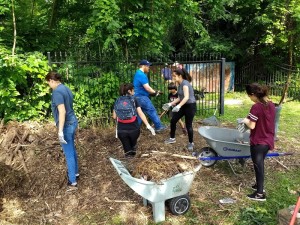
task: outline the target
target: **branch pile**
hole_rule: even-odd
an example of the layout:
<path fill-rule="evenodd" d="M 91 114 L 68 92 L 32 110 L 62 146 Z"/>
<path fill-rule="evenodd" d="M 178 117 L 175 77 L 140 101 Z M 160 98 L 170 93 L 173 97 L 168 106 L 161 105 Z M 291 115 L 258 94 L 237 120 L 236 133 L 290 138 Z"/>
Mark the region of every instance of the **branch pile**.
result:
<path fill-rule="evenodd" d="M 153 151 L 151 154 L 143 155 L 147 157 L 134 160 L 132 163 L 134 168 L 132 175 L 137 178 L 142 178 L 146 180 L 151 181 L 158 182 L 164 179 L 167 179 L 177 174 L 182 173 L 186 171 L 192 171 L 195 167 L 198 161 L 193 157 L 175 154 L 171 154 L 164 152 Z"/>
<path fill-rule="evenodd" d="M 56 139 L 55 128 L 48 124 L 44 126 L 40 125 L 35 122 L 20 123 L 16 122 L 10 122 L 4 126 L 1 120 L 0 127 L 0 162 L 2 162 L 6 165 L 11 167 L 17 170 L 23 169 L 28 177 L 29 175 L 29 170 L 27 162 L 37 151 L 44 150 L 48 148 L 52 148 L 59 145 Z M 40 145 L 44 147 L 44 149 L 40 149 Z"/>

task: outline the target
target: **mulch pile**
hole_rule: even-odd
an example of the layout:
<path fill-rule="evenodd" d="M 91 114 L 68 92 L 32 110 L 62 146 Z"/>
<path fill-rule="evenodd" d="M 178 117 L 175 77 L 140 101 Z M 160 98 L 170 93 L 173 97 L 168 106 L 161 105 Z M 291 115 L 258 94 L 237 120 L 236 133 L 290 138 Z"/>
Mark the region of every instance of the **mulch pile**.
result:
<path fill-rule="evenodd" d="M 56 128 L 53 123 L 42 124 L 35 122 L 28 122 L 22 123 L 10 122 L 4 126 L 2 121 L 0 128 L 0 210 L 1 214 L 0 221 L 12 212 L 3 206 L 4 202 L 8 203 L 8 199 L 23 199 L 20 207 L 23 211 L 16 214 L 23 218 L 20 223 L 38 224 L 43 216 L 42 220 L 52 223 L 61 223 L 62 218 L 77 211 L 86 211 L 103 210 L 106 204 L 110 205 L 116 200 L 128 201 L 128 191 L 131 191 L 130 198 L 139 202 L 140 196 L 134 194 L 122 181 L 110 162 L 110 157 L 120 160 L 131 170 L 133 176 L 157 182 L 182 172 L 192 170 L 199 161 L 191 157 L 191 153 L 186 150 L 187 137 L 182 134 L 179 128 L 176 146 L 162 144 L 168 136 L 167 132 L 153 136 L 147 129 L 142 129 L 136 158 L 129 160 L 125 158 L 120 141 L 115 138 L 115 130 L 111 128 L 102 129 L 96 128 L 85 129 L 79 128 L 76 137 L 76 146 L 78 154 L 80 171 L 79 189 L 75 195 L 79 195 L 74 199 L 65 193 L 67 181 L 65 159 L 57 138 Z M 10 221 L 19 221 L 15 217 Z"/>
<path fill-rule="evenodd" d="M 181 172 L 193 170 L 200 162 L 191 156 L 191 152 L 186 149 L 187 137 L 182 134 L 181 129 L 176 130 L 176 144 L 168 145 L 164 144 L 164 140 L 168 138 L 168 131 L 152 136 L 150 132 L 143 128 L 138 142 L 137 156 L 133 159 L 125 159 L 120 141 L 115 136 L 115 130 L 111 128 L 79 128 L 76 137 L 76 146 L 79 160 L 80 176 L 78 183 L 79 190 L 74 193 L 66 193 L 66 187 L 67 181 L 65 159 L 58 141 L 56 128 L 53 123 L 47 123 L 27 122 L 23 123 L 11 122 L 5 125 L 1 122 L 0 127 L 0 224 L 66 224 L 70 225 L 85 224 L 106 224 L 116 215 L 121 217 L 128 224 L 146 224 L 153 219 L 151 207 L 142 207 L 140 196 L 132 190 L 124 183 L 111 163 L 110 158 L 121 160 L 125 167 L 130 171 L 132 176 L 156 182 L 169 178 Z M 246 168 L 249 172 L 240 176 L 231 176 L 231 171 L 224 173 L 221 162 L 220 168 L 210 169 L 202 168 L 193 182 L 191 193 L 191 197 L 203 201 L 215 198 L 219 198 L 221 194 L 233 196 L 242 194 L 241 190 L 253 176 L 251 163 L 247 164 Z M 208 146 L 197 131 L 198 123 L 194 123 L 194 141 L 197 149 Z M 299 165 L 298 157 L 281 157 L 279 160 L 284 164 Z M 195 212 L 198 216 L 199 221 L 204 221 L 213 217 L 213 210 L 207 218 L 205 209 L 203 213 Z M 277 165 L 277 169 L 285 169 L 274 162 L 274 160 L 268 160 L 267 165 Z M 207 184 L 217 190 L 207 190 Z M 175 217 L 179 220 L 185 217 Z M 211 225 L 215 220 L 211 219 Z M 295 146 L 291 149 L 296 151 Z M 283 150 L 288 151 L 287 147 Z"/>

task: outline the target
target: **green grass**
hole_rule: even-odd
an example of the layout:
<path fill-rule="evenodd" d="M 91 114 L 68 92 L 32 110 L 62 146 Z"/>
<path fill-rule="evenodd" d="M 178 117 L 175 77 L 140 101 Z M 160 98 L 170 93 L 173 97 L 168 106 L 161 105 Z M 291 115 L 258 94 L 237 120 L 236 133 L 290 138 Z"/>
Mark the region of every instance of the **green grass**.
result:
<path fill-rule="evenodd" d="M 297 155 L 286 159 L 278 159 L 288 164 L 290 159 L 296 162 L 294 166 L 290 166 L 288 171 L 274 161 L 269 164 L 266 173 L 266 180 L 265 184 L 267 192 L 267 202 L 255 202 L 247 200 L 245 196 L 249 192 L 243 193 L 239 193 L 240 200 L 221 211 L 218 204 L 210 204 L 203 202 L 195 201 L 193 206 L 204 216 L 211 217 L 205 222 L 194 222 L 195 213 L 187 214 L 187 218 L 188 224 L 205 224 L 252 225 L 274 225 L 278 224 L 277 217 L 278 210 L 286 208 L 290 205 L 296 204 L 297 198 L 296 190 L 299 190 L 300 178 L 299 161 Z M 283 106 L 280 116 L 278 134 L 280 141 L 275 143 L 278 149 L 285 152 L 295 152 L 295 154 L 299 154 L 300 141 L 299 140 L 300 102 L 296 101 L 287 101 Z M 245 93 L 229 93 L 225 95 L 225 99 L 237 99 L 242 101 L 243 105 L 225 105 L 225 114 L 217 117 L 224 125 L 228 124 L 232 126 L 236 124 L 236 119 L 244 117 L 248 115 L 251 105 L 253 104 Z M 221 168 L 227 165 L 222 163 L 212 168 L 226 174 L 227 178 L 233 182 L 237 179 L 229 175 L 231 173 L 224 168 Z M 214 193 L 212 197 L 216 202 L 220 197 L 217 191 L 221 190 L 217 187 L 209 187 L 210 193 Z M 249 171 L 238 175 L 241 179 L 247 179 L 243 176 L 253 176 L 253 173 Z M 275 103 L 279 102 L 279 97 L 271 96 L 271 100 Z M 213 220 L 211 213 L 202 213 L 203 210 L 214 212 Z"/>
<path fill-rule="evenodd" d="M 299 127 L 298 123 L 295 122 L 300 120 L 300 103 L 297 101 L 290 101 L 286 100 L 288 101 L 282 105 L 282 109 L 280 114 L 279 125 L 279 131 L 278 135 L 281 136 L 290 141 L 298 137 Z M 228 93 L 225 95 L 225 99 L 236 99 L 244 101 L 242 105 L 225 105 L 224 111 L 225 111 L 224 115 L 217 117 L 221 122 L 228 123 L 236 124 L 236 119 L 245 117 L 248 115 L 250 108 L 253 104 L 253 103 L 245 93 Z M 279 102 L 279 96 L 270 96 L 270 99 L 275 103 Z"/>

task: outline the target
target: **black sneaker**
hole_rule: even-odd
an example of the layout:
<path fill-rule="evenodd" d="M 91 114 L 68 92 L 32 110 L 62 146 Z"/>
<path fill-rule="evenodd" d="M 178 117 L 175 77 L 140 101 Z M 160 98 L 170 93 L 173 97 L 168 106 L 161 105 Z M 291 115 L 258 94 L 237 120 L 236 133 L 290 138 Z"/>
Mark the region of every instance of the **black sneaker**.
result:
<path fill-rule="evenodd" d="M 134 158 L 136 154 L 137 153 L 133 150 L 134 151 L 129 151 L 125 153 L 125 158 Z"/>
<path fill-rule="evenodd" d="M 257 184 L 255 184 L 251 186 L 252 189 L 256 191 L 257 191 Z M 265 193 L 265 189 L 263 189 L 264 194 Z"/>
<path fill-rule="evenodd" d="M 255 192 L 252 194 L 247 195 L 247 199 L 248 198 L 252 200 L 259 201 L 266 201 L 266 196 L 263 192 L 263 194 L 260 194 L 256 192 Z"/>

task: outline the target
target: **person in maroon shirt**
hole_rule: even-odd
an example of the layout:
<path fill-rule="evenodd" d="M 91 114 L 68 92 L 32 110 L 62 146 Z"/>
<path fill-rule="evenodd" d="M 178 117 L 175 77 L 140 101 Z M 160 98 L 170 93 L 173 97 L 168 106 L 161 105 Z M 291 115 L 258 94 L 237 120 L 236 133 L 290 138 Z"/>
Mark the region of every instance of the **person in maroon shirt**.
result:
<path fill-rule="evenodd" d="M 250 199 L 260 201 L 266 201 L 266 196 L 264 192 L 264 160 L 269 150 L 274 150 L 275 120 L 275 104 L 268 99 L 268 88 L 256 83 L 246 85 L 246 91 L 249 97 L 255 104 L 251 107 L 249 115 L 240 122 L 244 123 L 250 130 L 250 146 L 251 158 L 253 162 L 255 173 L 256 179 L 256 183 L 252 187 L 252 189 L 257 190 L 252 194 L 246 196 Z"/>

